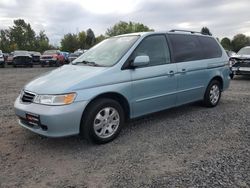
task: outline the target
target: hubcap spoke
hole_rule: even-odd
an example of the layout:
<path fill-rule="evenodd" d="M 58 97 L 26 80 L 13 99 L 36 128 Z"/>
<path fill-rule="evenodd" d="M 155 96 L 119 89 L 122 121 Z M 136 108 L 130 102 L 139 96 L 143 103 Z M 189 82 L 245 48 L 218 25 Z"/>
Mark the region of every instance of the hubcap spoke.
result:
<path fill-rule="evenodd" d="M 104 125 L 103 122 L 100 122 L 94 125 L 94 129 L 97 131 L 101 129 L 101 127 L 102 129 Z"/>
<path fill-rule="evenodd" d="M 104 111 L 104 118 L 108 118 L 110 114 L 110 108 L 105 108 Z"/>

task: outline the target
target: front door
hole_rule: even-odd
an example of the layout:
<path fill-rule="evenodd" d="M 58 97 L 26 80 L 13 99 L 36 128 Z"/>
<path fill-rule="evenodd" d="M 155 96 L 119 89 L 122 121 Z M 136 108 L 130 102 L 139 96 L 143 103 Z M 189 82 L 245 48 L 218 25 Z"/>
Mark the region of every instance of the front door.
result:
<path fill-rule="evenodd" d="M 168 46 L 165 35 L 152 35 L 147 37 L 141 42 L 132 55 L 133 60 L 136 56 L 145 55 L 149 56 L 150 61 L 147 66 L 139 67 L 131 70 L 132 86 L 132 105 L 133 111 L 132 116 L 135 117 L 154 112 L 175 106 L 176 104 L 176 99 L 177 81 L 175 75 L 177 71 L 176 64 L 170 62 L 170 54 Z"/>

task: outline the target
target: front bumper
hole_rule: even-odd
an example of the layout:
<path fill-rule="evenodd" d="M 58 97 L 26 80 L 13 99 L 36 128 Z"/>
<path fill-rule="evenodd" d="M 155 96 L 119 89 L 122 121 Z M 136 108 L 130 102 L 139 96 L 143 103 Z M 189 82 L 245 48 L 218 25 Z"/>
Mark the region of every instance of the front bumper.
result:
<path fill-rule="evenodd" d="M 45 59 L 40 59 L 40 64 L 45 65 L 52 65 L 57 63 L 57 61 L 55 60 L 50 59 L 44 60 Z"/>
<path fill-rule="evenodd" d="M 15 102 L 14 106 L 16 115 L 19 117 L 19 124 L 24 127 L 31 131 L 44 136 L 51 137 L 61 137 L 79 134 L 82 114 L 87 104 L 87 101 L 75 102 L 69 105 L 57 106 L 51 106 L 32 103 L 26 104 L 20 102 L 20 97 L 18 97 Z M 23 119 L 26 119 L 26 115 L 27 113 L 31 114 L 35 114 L 40 116 L 40 121 L 41 125 L 48 127 L 45 129 L 39 126 L 31 126 L 23 121 Z"/>
<path fill-rule="evenodd" d="M 249 75 L 250 73 L 250 67 L 232 67 L 231 70 L 232 73 L 236 75 Z"/>

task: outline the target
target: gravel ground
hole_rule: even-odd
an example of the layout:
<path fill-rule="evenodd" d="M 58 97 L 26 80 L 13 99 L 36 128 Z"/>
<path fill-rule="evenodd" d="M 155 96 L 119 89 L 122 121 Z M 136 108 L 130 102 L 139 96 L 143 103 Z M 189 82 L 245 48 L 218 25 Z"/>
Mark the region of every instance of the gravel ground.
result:
<path fill-rule="evenodd" d="M 230 89 L 224 92 L 220 104 L 215 108 L 205 108 L 197 104 L 193 104 L 168 110 L 135 120 L 127 124 L 117 139 L 107 145 L 95 145 L 89 144 L 78 136 L 54 139 L 41 137 L 19 126 L 13 110 L 13 103 L 23 85 L 32 78 L 52 68 L 6 68 L 0 70 L 0 187 L 105 187 L 227 187 L 250 187 L 250 77 L 237 77 L 231 83 Z"/>

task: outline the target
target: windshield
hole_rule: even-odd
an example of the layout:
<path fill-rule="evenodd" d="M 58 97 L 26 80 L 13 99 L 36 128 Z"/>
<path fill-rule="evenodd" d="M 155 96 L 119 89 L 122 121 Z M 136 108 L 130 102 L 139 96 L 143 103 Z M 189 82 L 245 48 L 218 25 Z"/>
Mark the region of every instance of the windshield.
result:
<path fill-rule="evenodd" d="M 59 52 L 56 50 L 48 50 L 43 53 L 45 55 L 50 55 L 57 54 Z"/>
<path fill-rule="evenodd" d="M 117 63 L 127 51 L 135 42 L 139 37 L 140 36 L 133 35 L 129 36 L 114 37 L 107 39 L 100 43 L 95 46 L 87 51 L 82 55 L 78 58 L 72 62 L 72 64 L 85 63 L 91 63 L 97 66 L 111 66 Z"/>
<path fill-rule="evenodd" d="M 240 55 L 250 55 L 250 47 L 246 48 L 242 48 L 237 54 Z"/>
<path fill-rule="evenodd" d="M 2 50 L 0 50 L 0 54 L 2 54 Z"/>

